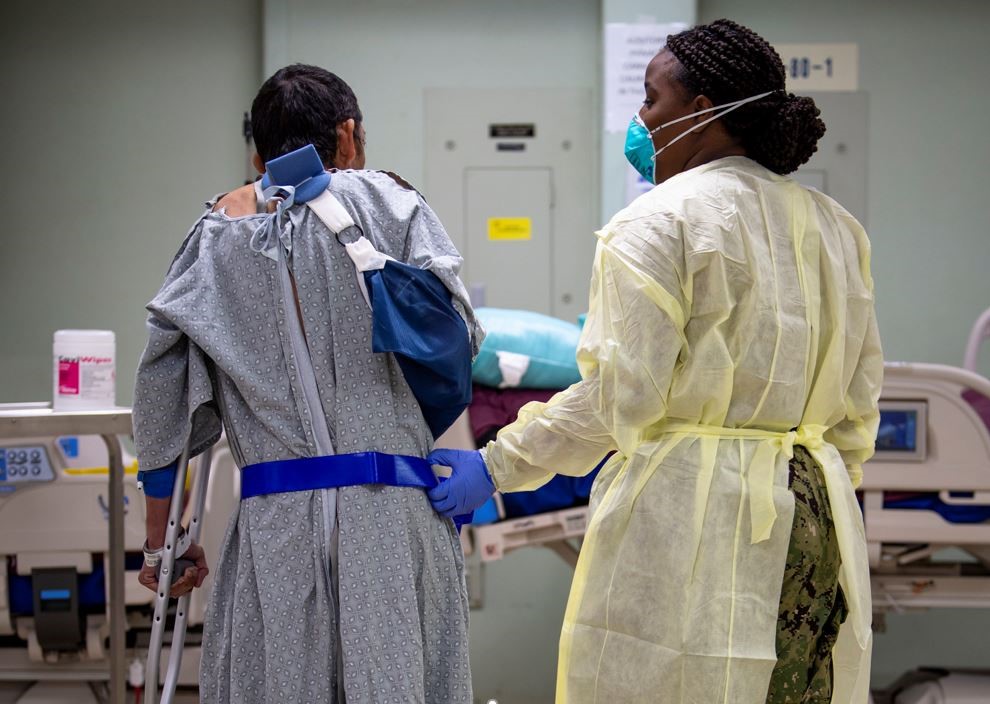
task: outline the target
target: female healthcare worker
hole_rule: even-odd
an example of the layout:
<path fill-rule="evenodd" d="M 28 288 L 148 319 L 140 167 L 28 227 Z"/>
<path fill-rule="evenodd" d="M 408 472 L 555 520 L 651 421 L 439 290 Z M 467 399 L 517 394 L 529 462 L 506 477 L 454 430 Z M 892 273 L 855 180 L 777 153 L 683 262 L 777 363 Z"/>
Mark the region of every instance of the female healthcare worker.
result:
<path fill-rule="evenodd" d="M 479 454 L 436 451 L 432 460 L 453 467 L 452 477 L 431 493 L 437 510 L 459 514 L 482 500 L 495 487 L 502 491 L 534 490 L 556 474 L 583 475 L 608 451 L 618 450 L 602 470 L 593 490 L 590 522 L 573 583 L 560 642 L 557 702 L 673 702 L 751 704 L 762 702 L 867 702 L 872 638 L 870 589 L 863 524 L 854 492 L 874 445 L 882 371 L 866 233 L 836 201 L 785 176 L 809 159 L 825 129 L 813 100 L 785 93 L 785 68 L 771 45 L 747 28 L 722 20 L 672 36 L 646 69 L 646 99 L 629 129 L 626 152 L 635 167 L 659 185 L 619 213 L 598 234 L 588 319 L 577 355 L 583 380 L 545 403 L 532 403 Z"/>

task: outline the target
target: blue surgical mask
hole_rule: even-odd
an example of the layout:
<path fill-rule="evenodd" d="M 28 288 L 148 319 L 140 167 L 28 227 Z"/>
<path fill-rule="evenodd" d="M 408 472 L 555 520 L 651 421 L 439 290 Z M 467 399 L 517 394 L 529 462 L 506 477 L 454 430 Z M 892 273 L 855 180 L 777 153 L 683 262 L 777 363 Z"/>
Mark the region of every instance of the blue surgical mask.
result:
<path fill-rule="evenodd" d="M 762 98 L 774 92 L 769 91 L 745 99 L 698 111 L 662 124 L 652 130 L 647 127 L 638 113 L 634 115 L 627 130 L 624 152 L 629 163 L 649 182 L 655 183 L 656 159 L 664 150 L 684 137 L 693 130 L 717 119 L 745 104 Z M 719 112 L 706 120 L 684 131 L 658 150 L 655 149 L 652 139 L 653 134 L 670 125 L 687 120 L 699 115 L 719 111 Z"/>

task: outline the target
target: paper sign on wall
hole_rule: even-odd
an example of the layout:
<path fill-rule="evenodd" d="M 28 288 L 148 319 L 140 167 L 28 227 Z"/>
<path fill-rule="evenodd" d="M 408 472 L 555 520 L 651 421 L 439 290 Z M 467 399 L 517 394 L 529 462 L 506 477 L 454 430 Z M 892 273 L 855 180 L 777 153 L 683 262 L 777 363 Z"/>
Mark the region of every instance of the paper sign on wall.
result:
<path fill-rule="evenodd" d="M 532 226 L 531 219 L 527 217 L 517 217 L 507 218 L 504 217 L 500 218 L 488 218 L 488 240 L 530 240 L 532 237 Z"/>
<path fill-rule="evenodd" d="M 688 26 L 684 23 L 648 24 L 607 23 L 605 30 L 605 130 L 609 132 L 625 132 L 634 113 L 639 110 L 645 95 L 643 86 L 646 68 L 650 61 L 663 47 L 669 35 L 685 30 Z"/>
<path fill-rule="evenodd" d="M 857 91 L 859 66 L 858 45 L 850 43 L 804 43 L 800 44 L 779 44 L 775 46 L 785 66 L 787 89 L 798 94 L 811 91 Z"/>

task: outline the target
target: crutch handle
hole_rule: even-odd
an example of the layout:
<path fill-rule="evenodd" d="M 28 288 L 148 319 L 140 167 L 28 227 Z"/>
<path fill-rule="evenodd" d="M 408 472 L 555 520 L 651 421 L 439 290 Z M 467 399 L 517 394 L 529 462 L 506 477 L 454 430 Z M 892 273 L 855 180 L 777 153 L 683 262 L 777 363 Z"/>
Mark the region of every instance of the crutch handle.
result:
<path fill-rule="evenodd" d="M 194 567 L 197 565 L 194 561 L 184 558 L 178 558 L 175 562 L 172 572 L 173 572 L 173 580 L 183 576 L 189 567 Z M 160 569 L 161 565 L 160 564 L 156 570 L 156 576 L 160 576 Z"/>

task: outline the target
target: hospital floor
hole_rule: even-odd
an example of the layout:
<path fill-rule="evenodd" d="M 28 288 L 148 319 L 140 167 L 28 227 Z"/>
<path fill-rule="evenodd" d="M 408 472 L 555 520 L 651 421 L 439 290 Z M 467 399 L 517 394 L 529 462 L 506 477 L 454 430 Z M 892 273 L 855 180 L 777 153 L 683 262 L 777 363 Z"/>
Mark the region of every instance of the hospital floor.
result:
<path fill-rule="evenodd" d="M 33 683 L 5 682 L 0 682 L 0 704 L 19 704 Z M 78 696 L 65 693 L 60 695 L 50 690 L 48 693 L 38 697 L 28 699 L 30 704 L 82 704 L 82 700 Z M 177 704 L 198 704 L 199 700 L 197 691 L 189 689 L 182 689 L 177 692 L 173 702 Z M 134 701 L 134 692 L 129 690 L 124 700 L 128 704 Z M 86 699 L 86 704 L 91 701 L 103 704 L 109 700 L 102 697 L 98 698 Z M 537 702 L 518 701 L 511 704 L 537 704 Z M 489 704 L 487 699 L 475 699 L 480 704 Z M 60 683 L 52 683 L 57 690 Z"/>
<path fill-rule="evenodd" d="M 106 697 L 92 695 L 80 697 L 78 689 L 72 692 L 66 691 L 59 693 L 59 687 L 71 687 L 71 683 L 62 683 L 52 682 L 45 692 L 30 691 L 34 683 L 26 682 L 0 682 L 0 704 L 70 704 L 88 704 L 92 702 L 102 704 L 108 701 Z M 199 699 L 196 691 L 187 689 L 178 691 L 173 701 L 177 704 L 198 704 Z M 128 691 L 124 701 L 129 703 L 134 701 L 134 691 Z"/>
<path fill-rule="evenodd" d="M 21 698 L 33 683 L 0 682 L 0 704 L 20 704 Z M 82 704 L 82 700 L 77 696 L 66 694 L 60 696 L 56 694 L 54 696 L 46 695 L 28 700 L 30 704 Z M 174 704 L 198 704 L 199 700 L 197 691 L 189 689 L 178 690 L 173 700 Z M 129 704 L 134 701 L 134 691 L 128 690 L 124 703 Z M 545 704 L 542 702 L 516 700 L 510 704 Z M 94 698 L 85 702 L 87 704 L 91 701 L 103 704 L 109 700 L 105 698 Z M 476 704 L 489 704 L 490 700 L 482 698 L 476 698 Z"/>

